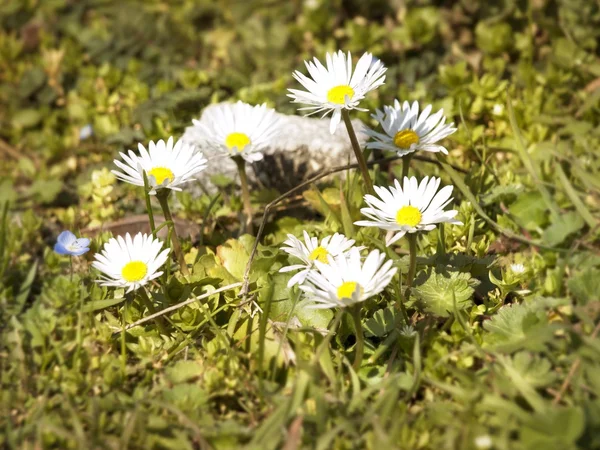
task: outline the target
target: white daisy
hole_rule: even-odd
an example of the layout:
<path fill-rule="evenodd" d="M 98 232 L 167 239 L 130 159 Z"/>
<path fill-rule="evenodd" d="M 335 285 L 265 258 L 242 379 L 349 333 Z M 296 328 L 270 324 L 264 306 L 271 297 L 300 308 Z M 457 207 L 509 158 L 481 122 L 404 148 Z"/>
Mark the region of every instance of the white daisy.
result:
<path fill-rule="evenodd" d="M 384 84 L 386 69 L 380 61 L 373 57 L 371 53 L 365 53 L 359 60 L 353 73 L 351 54 L 345 55 L 342 51 L 332 54 L 326 53 L 326 67 L 315 57 L 312 62 L 304 61 L 311 78 L 309 78 L 298 71 L 294 72 L 293 76 L 307 91 L 288 89 L 291 93 L 287 95 L 292 98 L 294 103 L 302 103 L 312 105 L 299 110 L 309 110 L 311 114 L 324 112 L 324 116 L 333 111 L 330 126 L 330 133 L 334 133 L 341 119 L 341 109 L 367 111 L 358 107 L 359 102 L 365 97 L 366 93 Z"/>
<path fill-rule="evenodd" d="M 143 177 L 143 172 L 146 171 L 149 184 L 151 188 L 150 194 L 154 195 L 158 189 L 169 189 L 181 191 L 180 185 L 194 180 L 193 176 L 206 168 L 206 160 L 201 153 L 197 153 L 194 147 L 179 140 L 174 146 L 172 137 L 165 143 L 162 139 L 155 143 L 151 140 L 147 151 L 143 144 L 138 145 L 140 156 L 136 155 L 133 151 L 129 150 L 128 155 L 122 152 L 120 154 L 125 163 L 115 159 L 114 164 L 124 172 L 112 170 L 116 177 L 123 181 L 139 186 L 144 186 Z"/>
<path fill-rule="evenodd" d="M 368 194 L 364 196 L 365 201 L 369 207 L 361 209 L 361 212 L 371 220 L 366 220 L 355 222 L 358 226 L 377 227 L 387 230 L 386 241 L 387 247 L 408 233 L 414 233 L 418 231 L 429 231 L 435 228 L 436 224 L 444 222 L 461 225 L 463 223 L 454 219 L 459 211 L 453 210 L 446 211 L 442 209 L 452 201 L 451 197 L 453 186 L 446 186 L 437 192 L 441 179 L 425 177 L 419 184 L 415 177 L 405 177 L 402 188 L 398 180 L 394 180 L 394 187 L 387 188 L 379 186 L 373 186 L 379 198 Z"/>
<path fill-rule="evenodd" d="M 431 116 L 432 105 L 428 105 L 419 115 L 419 104 L 416 100 L 411 106 L 406 100 L 401 106 L 399 101 L 395 100 L 394 106 L 384 106 L 384 111 L 378 110 L 371 116 L 377 120 L 384 130 L 385 134 L 370 130 L 366 130 L 367 134 L 376 140 L 367 144 L 367 148 L 395 151 L 400 156 L 420 150 L 434 152 L 448 153 L 446 148 L 436 143 L 455 132 L 454 123 L 446 124 L 446 118 L 443 114 L 443 108 Z"/>
<path fill-rule="evenodd" d="M 110 286 L 122 288 L 127 288 L 127 292 L 134 290 L 163 274 L 157 270 L 166 262 L 170 250 L 166 249 L 161 252 L 163 244 L 161 240 L 155 239 L 150 235 L 139 233 L 132 238 L 128 232 L 125 237 L 111 238 L 104 246 L 102 251 L 94 255 L 95 260 L 91 265 L 103 273 L 98 282 L 103 286 Z"/>
<path fill-rule="evenodd" d="M 377 250 L 370 252 L 363 264 L 359 248 L 353 248 L 346 254 L 342 254 L 330 260 L 329 264 L 324 264 L 316 259 L 315 264 L 317 269 L 309 273 L 304 284 L 300 285 L 300 289 L 306 293 L 309 300 L 316 303 L 310 307 L 319 308 L 346 307 L 366 300 L 383 291 L 390 282 L 397 270 L 393 266 L 393 261 L 386 258 L 384 254 Z"/>
<path fill-rule="evenodd" d="M 240 156 L 250 163 L 263 159 L 263 151 L 270 146 L 272 139 L 278 134 L 280 117 L 273 108 L 268 108 L 265 104 L 253 106 L 243 102 L 239 101 L 235 103 L 221 103 L 207 107 L 202 114 L 200 120 L 193 119 L 193 126 L 187 128 L 185 137 L 187 141 L 192 142 L 200 147 L 207 146 L 231 157 Z"/>
<path fill-rule="evenodd" d="M 304 282 L 309 271 L 314 268 L 314 261 L 319 261 L 324 264 L 329 264 L 329 257 L 334 257 L 344 253 L 354 245 L 355 241 L 346 237 L 342 234 L 336 233 L 333 235 L 324 237 L 321 242 L 315 237 L 310 237 L 306 231 L 303 231 L 304 238 L 304 242 L 292 235 L 288 234 L 288 239 L 282 243 L 286 246 L 280 249 L 301 260 L 303 264 L 296 264 L 284 267 L 279 272 L 288 272 L 296 270 L 301 270 L 289 280 L 288 287 L 292 287 L 296 284 Z"/>

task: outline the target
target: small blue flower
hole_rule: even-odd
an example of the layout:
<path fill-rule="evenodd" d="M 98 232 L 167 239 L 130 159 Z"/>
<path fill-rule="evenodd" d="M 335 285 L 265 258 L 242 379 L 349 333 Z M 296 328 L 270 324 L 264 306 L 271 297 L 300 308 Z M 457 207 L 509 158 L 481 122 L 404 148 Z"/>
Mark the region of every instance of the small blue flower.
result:
<path fill-rule="evenodd" d="M 77 238 L 72 232 L 68 231 L 64 231 L 57 237 L 57 242 L 54 247 L 54 251 L 59 254 L 64 255 L 76 256 L 80 256 L 89 251 L 90 239 L 86 238 Z"/>
<path fill-rule="evenodd" d="M 91 124 L 86 125 L 80 129 L 79 136 L 80 140 L 84 140 L 87 139 L 93 135 L 93 128 Z"/>

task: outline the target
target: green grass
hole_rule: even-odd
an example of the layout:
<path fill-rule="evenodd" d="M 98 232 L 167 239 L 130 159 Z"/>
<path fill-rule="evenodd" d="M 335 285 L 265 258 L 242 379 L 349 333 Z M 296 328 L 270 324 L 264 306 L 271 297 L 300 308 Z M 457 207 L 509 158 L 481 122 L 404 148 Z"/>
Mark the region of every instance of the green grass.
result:
<path fill-rule="evenodd" d="M 288 449 L 600 449 L 600 232 L 600 59 L 600 4 L 592 1 L 456 2 L 410 1 L 398 12 L 387 1 L 227 2 L 217 0 L 42 2 L 10 0 L 0 7 L 0 448 Z M 182 242 L 192 274 L 187 281 L 178 272 L 154 291 L 150 302 L 96 285 L 91 260 L 111 233 L 96 234 L 89 254 L 75 260 L 72 280 L 68 261 L 51 250 L 62 229 L 81 230 L 145 214 L 146 204 L 140 189 L 116 182 L 110 172 L 116 152 L 182 132 L 208 103 L 233 99 L 268 104 L 285 113 L 297 113 L 285 94 L 303 60 L 341 48 L 357 55 L 370 50 L 389 67 L 386 84 L 360 104 L 372 111 L 398 98 L 431 103 L 458 123 L 458 131 L 445 142 L 451 153 L 434 164 L 413 159 L 412 175 L 436 175 L 455 187 L 455 204 L 463 224 L 423 234 L 418 243 L 416 283 L 409 298 L 400 302 L 409 262 L 406 238 L 386 251 L 402 273 L 383 294 L 362 304 L 361 319 L 366 335 L 364 364 L 354 371 L 355 329 L 350 315 L 304 308 L 299 293 L 285 288 L 290 275 L 277 272 L 288 260 L 279 248 L 286 234 L 306 230 L 320 236 L 342 231 L 367 247 L 384 249 L 379 234 L 352 225 L 360 216 L 362 182 L 358 174 L 317 183 L 298 198 L 279 202 L 268 217 L 251 269 L 247 295 L 238 295 L 255 238 L 239 234 L 242 204 L 235 181 L 219 177 L 219 196 L 180 194 L 172 205 L 174 215 L 191 223 Z M 259 212 L 282 191 L 254 190 L 253 205 Z M 167 308 L 168 313 L 122 332 L 124 327 Z M 90 123 L 95 134 L 80 141 L 79 131 Z M 387 172 L 377 169 L 375 184 L 386 184 Z M 398 178 L 402 164 L 391 164 L 391 173 Z M 512 272 L 510 264 L 523 264 L 525 272 Z M 374 127 L 367 113 L 354 115 Z M 187 237 L 202 224 L 202 237 Z"/>

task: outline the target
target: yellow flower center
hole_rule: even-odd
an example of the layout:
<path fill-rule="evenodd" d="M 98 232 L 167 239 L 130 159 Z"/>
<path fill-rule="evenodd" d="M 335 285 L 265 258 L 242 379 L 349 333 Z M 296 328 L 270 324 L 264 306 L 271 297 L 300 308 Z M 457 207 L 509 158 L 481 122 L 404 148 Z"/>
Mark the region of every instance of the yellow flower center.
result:
<path fill-rule="evenodd" d="M 396 133 L 393 139 L 394 143 L 398 148 L 403 149 L 410 149 L 411 145 L 419 143 L 419 137 L 416 132 L 410 129 L 406 129 L 400 131 Z"/>
<path fill-rule="evenodd" d="M 354 90 L 350 86 L 346 85 L 341 85 L 333 87 L 329 90 L 327 94 L 327 98 L 328 102 L 342 105 L 346 102 L 345 98 L 347 97 L 351 100 L 354 95 Z"/>
<path fill-rule="evenodd" d="M 309 258 L 311 260 L 317 260 L 321 262 L 321 263 L 328 264 L 328 253 L 326 249 L 320 246 L 316 248 L 310 253 Z"/>
<path fill-rule="evenodd" d="M 352 281 L 348 281 L 339 286 L 337 291 L 337 295 L 340 300 L 346 298 L 351 299 L 357 287 L 357 285 L 362 294 L 363 290 L 357 282 Z"/>
<path fill-rule="evenodd" d="M 122 276 L 125 281 L 130 282 L 136 282 L 142 280 L 146 276 L 148 269 L 147 265 L 143 262 L 139 261 L 131 261 L 124 266 L 122 270 Z"/>
<path fill-rule="evenodd" d="M 396 217 L 396 221 L 398 225 L 406 225 L 412 227 L 414 227 L 420 223 L 422 217 L 421 213 L 417 207 L 411 206 L 404 206 L 397 212 Z"/>
<path fill-rule="evenodd" d="M 152 176 L 155 178 L 157 185 L 162 185 L 165 180 L 169 180 L 170 181 L 174 179 L 174 174 L 170 169 L 163 167 L 154 167 L 148 172 L 148 176 Z"/>
<path fill-rule="evenodd" d="M 238 152 L 241 152 L 247 145 L 251 143 L 250 139 L 247 134 L 237 132 L 233 132 L 228 135 L 225 140 L 225 144 L 231 151 L 233 148 L 237 148 Z"/>

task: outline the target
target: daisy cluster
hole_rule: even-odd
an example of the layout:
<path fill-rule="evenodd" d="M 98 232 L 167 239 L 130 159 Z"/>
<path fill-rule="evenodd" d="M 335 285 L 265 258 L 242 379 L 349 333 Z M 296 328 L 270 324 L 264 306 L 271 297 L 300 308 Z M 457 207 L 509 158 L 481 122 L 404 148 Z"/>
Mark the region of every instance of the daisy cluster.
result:
<path fill-rule="evenodd" d="M 325 237 L 319 241 L 316 237 L 310 237 L 308 233 L 304 231 L 304 242 L 290 234 L 285 242 L 282 250 L 297 259 L 299 263 L 283 267 L 280 272 L 299 271 L 288 281 L 288 288 L 298 284 L 300 289 L 305 293 L 307 299 L 313 303 L 312 307 L 317 308 L 347 307 L 363 301 L 378 294 L 383 291 L 397 271 L 392 265 L 392 261 L 388 259 L 378 250 L 373 250 L 363 259 L 361 252 L 365 247 L 354 246 L 355 241 L 339 233 Z"/>
<path fill-rule="evenodd" d="M 369 52 L 362 55 L 354 66 L 351 54 L 340 51 L 325 56 L 325 65 L 317 59 L 305 62 L 307 74 L 297 71 L 292 75 L 305 89 L 288 89 L 292 102 L 307 105 L 301 108 L 311 114 L 331 115 L 328 132 L 333 136 L 343 118 L 368 189 L 364 199 L 366 206 L 361 211 L 367 220 L 356 221 L 356 226 L 377 227 L 386 232 L 385 245 L 390 246 L 405 236 L 432 230 L 440 223 L 461 224 L 456 219 L 457 210 L 444 210 L 451 202 L 452 186 L 440 187 L 440 179 L 426 177 L 420 181 L 413 177 L 394 181 L 392 186 L 371 186 L 360 143 L 356 139 L 349 113 L 354 110 L 368 111 L 360 105 L 369 93 L 384 84 L 387 68 Z M 208 106 L 176 142 L 173 137 L 138 146 L 137 151 L 121 152 L 114 162 L 116 169 L 112 171 L 119 180 L 145 189 L 148 206 L 152 195 L 159 199 L 167 222 L 172 222 L 167 201 L 170 192 L 182 190 L 197 178 L 211 163 L 204 155 L 232 160 L 238 167 L 248 225 L 247 231 L 252 229 L 252 210 L 244 166 L 261 160 L 265 151 L 279 141 L 293 138 L 292 132 L 281 114 L 264 104 L 252 105 L 239 101 Z M 296 272 L 289 281 L 288 288 L 298 287 L 315 308 L 346 307 L 379 295 L 388 285 L 398 270 L 383 252 L 355 245 L 355 240 L 338 233 L 319 239 L 304 231 L 302 240 L 290 234 L 281 249 L 293 259 L 281 272 Z M 448 123 L 442 109 L 434 113 L 431 105 L 421 108 L 418 102 L 396 102 L 375 112 L 372 117 L 381 126 L 381 131 L 368 129 L 364 132 L 370 140 L 365 147 L 393 152 L 400 157 L 419 151 L 448 153 L 439 142 L 457 130 L 452 123 Z M 94 257 L 93 267 L 102 273 L 98 281 L 101 285 L 122 288 L 129 292 L 151 283 L 163 274 L 162 267 L 167 263 L 171 248 L 153 233 L 111 238 Z M 55 248 L 58 253 L 78 257 L 89 250 L 89 240 L 65 231 L 59 238 Z M 188 271 L 173 227 L 172 248 L 184 274 Z"/>
<path fill-rule="evenodd" d="M 299 271 L 289 280 L 288 287 L 298 285 L 314 308 L 348 307 L 378 295 L 389 285 L 397 270 L 380 250 L 369 251 L 363 247 L 354 247 L 354 241 L 339 234 L 324 237 L 321 241 L 304 231 L 304 242 L 290 234 L 281 249 L 295 259 L 293 263 L 282 268 L 281 272 Z M 394 179 L 393 186 L 373 186 L 373 192 L 363 196 L 367 207 L 361 209 L 361 213 L 368 219 L 355 222 L 359 226 L 380 228 L 386 232 L 385 245 L 390 246 L 408 234 L 415 237 L 416 233 L 431 231 L 440 223 L 461 224 L 456 218 L 457 210 L 445 210 L 452 200 L 452 186 L 440 187 L 440 178 L 426 177 L 419 181 L 416 177 L 405 177 L 402 181 Z M 386 68 L 368 52 L 361 57 L 353 72 L 351 56 L 340 51 L 332 55 L 327 54 L 325 65 L 316 59 L 305 63 L 309 77 L 296 70 L 294 77 L 306 90 L 289 89 L 293 102 L 310 105 L 302 109 L 313 113 L 331 114 L 330 133 L 335 132 L 345 111 L 355 110 L 368 111 L 359 106 L 366 94 L 384 84 Z M 401 157 L 420 151 L 449 153 L 439 142 L 456 131 L 453 123 L 447 123 L 442 109 L 433 113 L 431 104 L 422 109 L 418 102 L 409 103 L 396 100 L 392 106 L 384 106 L 382 110 L 376 110 L 372 117 L 381 127 L 383 132 L 367 129 L 366 134 L 371 138 L 366 147 L 395 153 Z"/>

